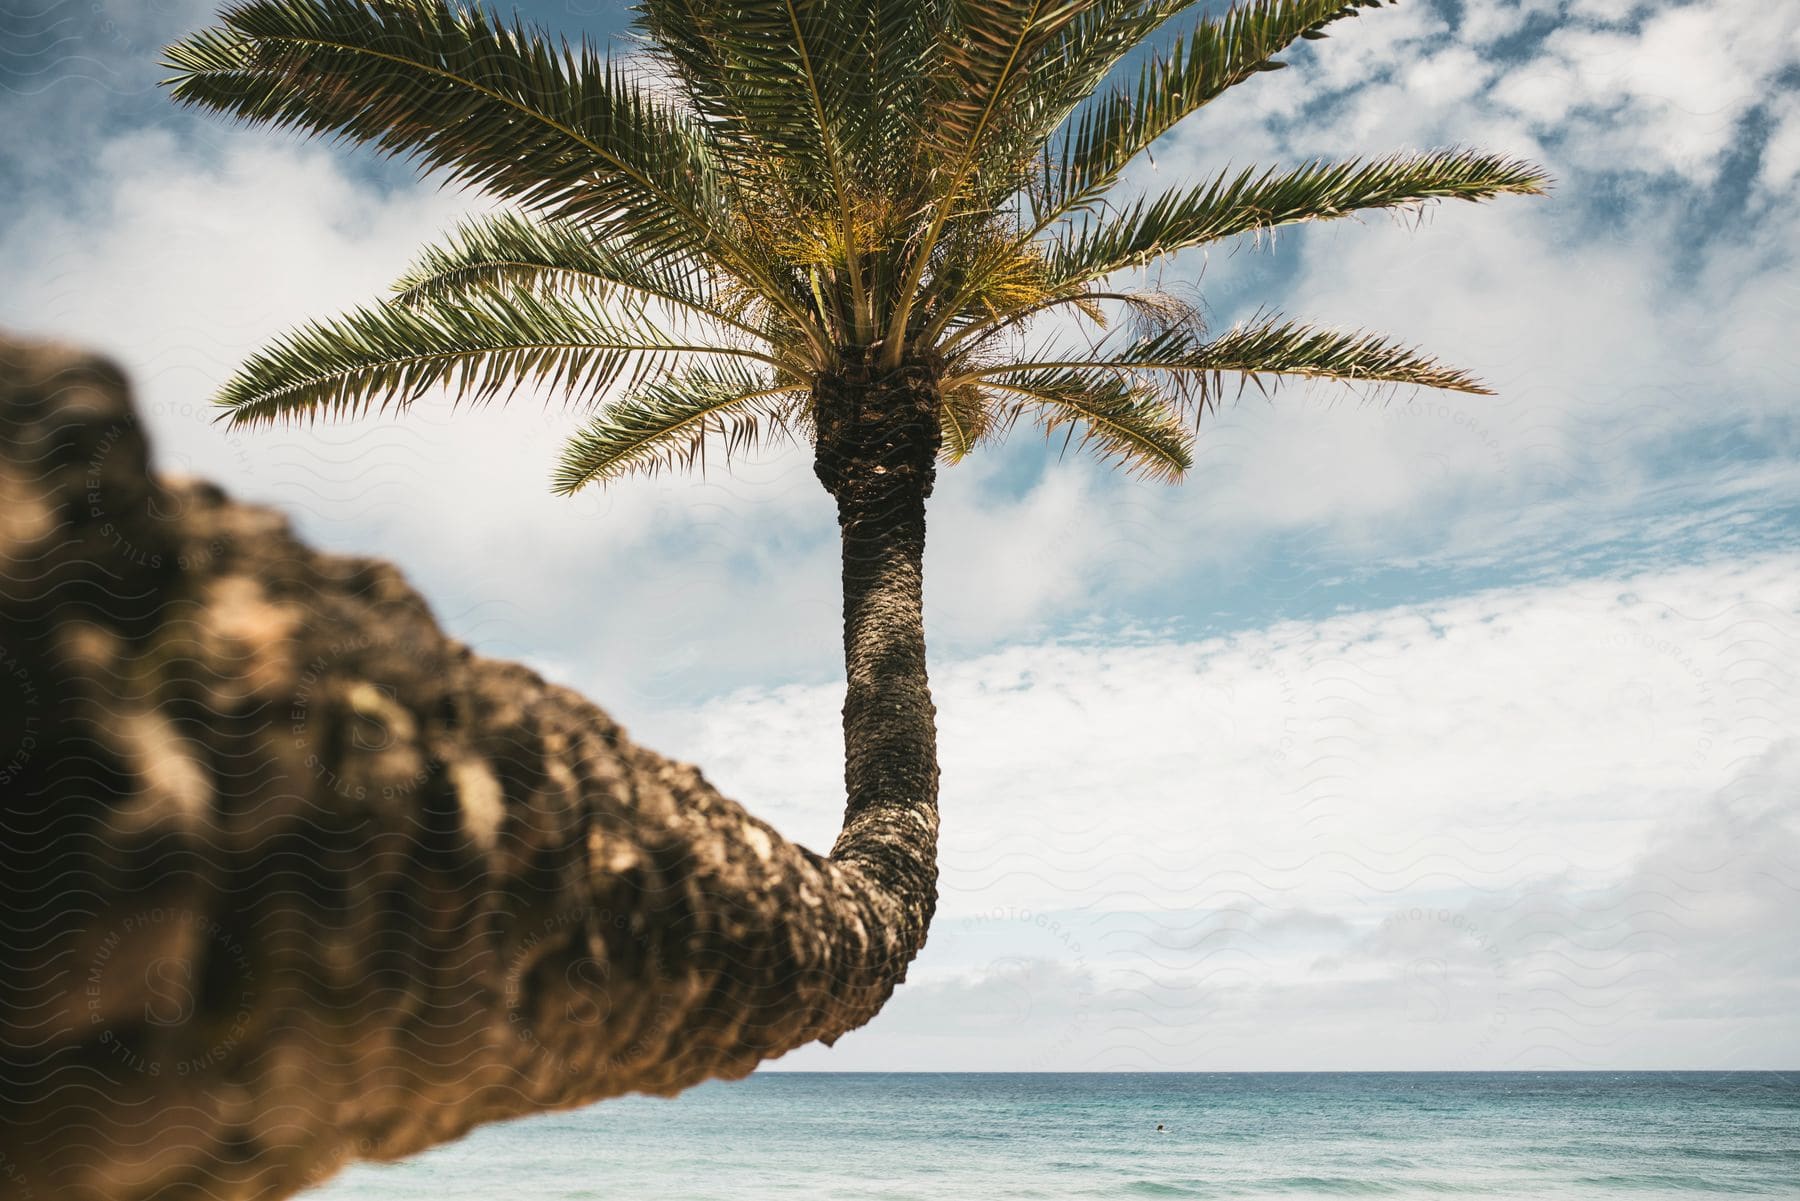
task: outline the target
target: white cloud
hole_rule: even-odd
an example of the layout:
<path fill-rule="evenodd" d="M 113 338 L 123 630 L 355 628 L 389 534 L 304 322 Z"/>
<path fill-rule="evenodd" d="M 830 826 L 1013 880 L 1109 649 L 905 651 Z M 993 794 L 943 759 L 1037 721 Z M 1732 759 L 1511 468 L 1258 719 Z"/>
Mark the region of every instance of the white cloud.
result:
<path fill-rule="evenodd" d="M 1771 131 L 1762 153 L 1758 183 L 1764 194 L 1772 198 L 1790 190 L 1800 175 L 1800 105 L 1793 105 L 1781 114 Z"/>
<path fill-rule="evenodd" d="M 1790 6 L 1699 3 L 1666 9 L 1647 19 L 1638 30 L 1587 30 L 1569 26 L 1549 38 L 1545 53 L 1560 74 L 1562 113 L 1538 111 L 1533 115 L 1550 122 L 1578 120 L 1587 152 L 1603 152 L 1611 162 L 1642 170 L 1658 164 L 1703 184 L 1712 180 L 1745 115 L 1775 92 L 1775 76 L 1800 58 L 1800 16 Z"/>
<path fill-rule="evenodd" d="M 1475 44 L 1482 45 L 1516 34 L 1534 19 L 1557 15 L 1564 6 L 1563 0 L 1516 0 L 1507 4 L 1485 4 L 1465 5 L 1458 31 L 1461 37 Z"/>
<path fill-rule="evenodd" d="M 947 1039 L 982 1040 L 950 1017 L 961 1006 L 988 1017 L 1019 1003 L 1057 1016 L 979 1066 L 1017 1067 L 1072 1018 L 1064 994 L 1078 976 L 1093 993 L 1087 1016 L 1115 1009 L 1063 1062 L 1088 1067 L 1608 1066 L 1770 1060 L 1768 1041 L 1732 1042 L 1768 991 L 1800 989 L 1800 965 L 1778 955 L 1737 987 L 1682 982 L 1718 956 L 1764 955 L 1782 928 L 1781 888 L 1800 887 L 1784 848 L 1795 845 L 1800 785 L 1790 734 L 1800 723 L 1800 558 L 1782 557 L 1480 594 L 1199 641 L 1021 646 L 936 668 L 945 788 L 940 931 L 880 1037 L 807 1054 L 810 1066 L 891 1066 Z M 716 784 L 813 846 L 830 845 L 841 796 L 834 687 L 747 691 L 667 719 L 672 750 L 703 763 Z M 1676 1050 L 1658 1051 L 1657 1024 L 1704 1000 L 1713 1011 Z M 1237 1026 L 1154 1052 L 1158 1037 L 1192 1022 L 1196 1005 Z M 1597 1006 L 1619 1016 L 1602 1048 L 1581 1043 L 1576 1023 Z M 1270 1006 L 1329 1015 L 1320 1023 L 1255 1030 Z M 909 1042 L 915 1025 L 937 1041 Z"/>

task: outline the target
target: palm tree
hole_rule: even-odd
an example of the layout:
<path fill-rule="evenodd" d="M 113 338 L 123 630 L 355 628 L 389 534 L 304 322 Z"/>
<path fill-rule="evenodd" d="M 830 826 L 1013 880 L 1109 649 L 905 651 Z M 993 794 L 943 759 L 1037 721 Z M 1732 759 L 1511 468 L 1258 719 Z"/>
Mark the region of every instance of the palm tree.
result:
<path fill-rule="evenodd" d="M 1463 149 L 1225 172 L 1138 198 L 1117 199 L 1126 170 L 1166 132 L 1230 88 L 1283 65 L 1275 56 L 1382 0 L 1250 0 L 1222 15 L 1201 15 L 1198 0 L 638 0 L 642 52 L 619 60 L 446 0 L 244 0 L 167 52 L 174 98 L 244 120 L 367 143 L 507 202 L 424 253 L 387 301 L 284 335 L 243 365 L 218 397 L 236 425 L 407 405 L 434 388 L 477 402 L 536 386 L 594 407 L 593 421 L 570 441 L 553 478 L 559 492 L 733 453 L 780 434 L 810 441 L 816 476 L 836 502 L 843 550 L 847 818 L 832 857 L 895 927 L 858 936 L 878 944 L 878 980 L 860 1021 L 873 1014 L 922 944 L 935 904 L 938 765 L 922 628 L 921 573 L 926 506 L 939 460 L 955 462 L 1027 418 L 1147 477 L 1176 481 L 1189 468 L 1192 437 L 1226 381 L 1303 377 L 1484 392 L 1476 379 L 1376 335 L 1322 330 L 1267 315 L 1209 334 L 1193 305 L 1125 274 L 1186 250 L 1292 223 L 1457 199 L 1541 193 L 1547 180 L 1535 165 Z M 1026 338 L 1034 322 L 1055 322 L 1062 339 Z"/>

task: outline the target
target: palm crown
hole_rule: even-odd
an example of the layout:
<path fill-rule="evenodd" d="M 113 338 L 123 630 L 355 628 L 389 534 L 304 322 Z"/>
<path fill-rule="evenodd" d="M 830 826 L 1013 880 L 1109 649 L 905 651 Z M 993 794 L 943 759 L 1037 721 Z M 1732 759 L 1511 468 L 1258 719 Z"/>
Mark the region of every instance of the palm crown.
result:
<path fill-rule="evenodd" d="M 1132 67 L 1125 60 L 1155 32 L 1201 6 L 1193 0 L 641 0 L 635 14 L 647 51 L 621 61 L 437 0 L 248 0 L 167 53 L 176 98 L 256 122 L 335 134 L 407 156 L 511 203 L 511 208 L 473 219 L 419 259 L 389 301 L 287 334 L 246 363 L 220 394 L 235 423 L 407 403 L 436 386 L 482 401 L 535 382 L 601 408 L 567 447 L 555 479 L 559 490 L 696 459 L 719 441 L 727 454 L 773 432 L 814 432 L 819 381 L 846 370 L 921 367 L 934 383 L 943 457 L 956 460 L 1024 415 L 1153 477 L 1178 478 L 1189 465 L 1192 430 L 1223 377 L 1299 376 L 1483 391 L 1472 377 L 1386 339 L 1261 317 L 1209 336 L 1191 305 L 1163 291 L 1117 287 L 1117 274 L 1189 248 L 1281 225 L 1377 209 L 1541 191 L 1546 177 L 1531 164 L 1464 150 L 1231 171 L 1120 204 L 1108 198 L 1130 164 L 1179 121 L 1235 85 L 1281 65 L 1276 54 L 1383 0 L 1259 0 L 1188 24 L 1163 51 Z M 1062 348 L 1032 349 L 1022 335 L 1032 320 L 1060 312 L 1077 333 Z"/>

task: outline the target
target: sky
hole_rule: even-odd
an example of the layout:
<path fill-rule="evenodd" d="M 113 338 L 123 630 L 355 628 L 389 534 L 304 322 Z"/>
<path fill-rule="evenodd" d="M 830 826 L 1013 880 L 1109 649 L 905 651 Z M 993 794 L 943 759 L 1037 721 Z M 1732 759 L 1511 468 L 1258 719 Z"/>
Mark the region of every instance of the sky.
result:
<path fill-rule="evenodd" d="M 1332 223 L 1176 259 L 1162 280 L 1198 289 L 1218 326 L 1263 310 L 1388 333 L 1480 374 L 1498 395 L 1366 397 L 1322 385 L 1249 393 L 1204 426 L 1191 479 L 1177 488 L 1125 479 L 1028 434 L 943 473 L 930 507 L 925 618 L 942 736 L 942 906 L 928 947 L 882 1016 L 832 1048 L 806 1047 L 777 1066 L 825 1070 L 1800 1069 L 1800 465 L 1800 353 L 1800 6 L 1740 1 L 1521 0 L 1504 4 L 1410 0 L 1348 22 L 1179 126 L 1126 186 L 1158 189 L 1237 165 L 1465 145 L 1541 160 L 1558 180 L 1553 196 Z M 208 397 L 241 359 L 280 331 L 377 297 L 425 243 L 488 202 L 362 152 L 178 111 L 155 86 L 157 49 L 210 19 L 206 0 L 25 0 L 0 15 L 0 326 L 104 348 L 131 371 L 163 471 L 208 475 L 238 496 L 280 506 L 315 545 L 400 562 L 454 636 L 582 689 L 650 747 L 698 763 L 721 789 L 808 846 L 829 847 L 841 807 L 839 603 L 833 510 L 797 447 L 708 471 L 554 498 L 548 473 L 578 415 L 528 399 L 475 412 L 426 401 L 404 416 L 231 434 L 212 423 Z M 546 28 L 631 46 L 613 0 L 539 0 L 519 10 Z"/>

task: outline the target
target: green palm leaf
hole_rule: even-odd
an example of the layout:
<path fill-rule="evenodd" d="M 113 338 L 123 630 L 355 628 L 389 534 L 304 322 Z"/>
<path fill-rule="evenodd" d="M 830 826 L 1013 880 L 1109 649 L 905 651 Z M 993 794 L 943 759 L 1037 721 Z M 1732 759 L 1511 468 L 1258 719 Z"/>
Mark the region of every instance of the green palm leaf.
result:
<path fill-rule="evenodd" d="M 633 301 L 658 301 L 675 314 L 728 322 L 748 331 L 749 327 L 721 314 L 722 302 L 709 275 L 697 260 L 673 255 L 647 255 L 630 241 L 597 239 L 589 228 L 572 222 L 539 221 L 520 213 L 500 212 L 462 222 L 443 244 L 427 248 L 394 286 L 395 301 L 406 304 L 443 300 L 482 291 L 573 292 L 602 297 L 620 295 Z"/>
<path fill-rule="evenodd" d="M 1065 447 L 1078 430 L 1081 434 L 1080 445 L 1142 477 L 1167 482 L 1177 482 L 1192 465 L 1192 434 L 1155 390 L 1135 385 L 1111 371 L 1079 367 L 1056 367 L 1033 370 L 1016 370 L 1000 378 L 984 379 L 984 386 L 1017 407 L 1022 403 L 1048 435 L 1066 429 Z"/>
<path fill-rule="evenodd" d="M 1119 62 L 1164 22 L 1200 0 L 1099 0 L 1079 6 L 1074 18 L 1037 47 L 1026 66 L 1023 83 L 1008 100 L 1001 123 L 990 125 L 989 135 L 975 147 L 984 203 L 997 204 L 1024 185 L 1045 141 L 1097 89 Z"/>
<path fill-rule="evenodd" d="M 677 466 L 703 464 L 708 441 L 721 440 L 726 457 L 752 447 L 771 434 L 791 432 L 796 423 L 795 402 L 805 391 L 805 386 L 791 377 L 756 373 L 734 365 L 699 367 L 677 376 L 669 376 L 644 385 L 625 398 L 607 405 L 591 424 L 567 443 L 554 476 L 554 490 L 569 495 L 590 484 Z"/>
<path fill-rule="evenodd" d="M 954 177 L 978 156 L 988 132 L 1009 118 L 1010 103 L 1031 87 L 1032 68 L 1042 50 L 1059 44 L 1059 38 L 1085 15 L 1096 11 L 1102 0 L 952 0 L 939 55 L 941 68 L 928 133 Z"/>
<path fill-rule="evenodd" d="M 624 223 L 646 247 L 717 244 L 726 205 L 704 127 L 673 110 L 587 46 L 561 48 L 525 25 L 504 25 L 481 11 L 429 0 L 245 0 L 224 11 L 222 24 L 166 48 L 165 65 L 177 73 L 168 82 L 176 100 L 256 123 L 330 134 L 369 144 L 556 217 Z"/>
<path fill-rule="evenodd" d="M 1174 328 L 1133 341 L 1110 351 L 1101 346 L 1083 357 L 1038 359 L 967 369 L 951 382 L 997 386 L 1045 372 L 1071 371 L 1086 375 L 1109 374 L 1124 380 L 1147 380 L 1159 387 L 1171 408 L 1195 417 L 1222 394 L 1225 375 L 1260 384 L 1262 376 L 1314 378 L 1353 383 L 1404 385 L 1485 394 L 1492 392 L 1473 376 L 1387 338 L 1367 333 L 1329 331 L 1271 316 L 1240 324 L 1215 339 L 1205 340 L 1188 328 Z"/>
<path fill-rule="evenodd" d="M 849 181 L 848 169 L 875 164 L 860 152 L 868 149 L 867 136 L 886 123 L 894 97 L 885 88 L 917 89 L 931 43 L 927 24 L 898 0 L 777 0 L 749 5 L 738 0 L 642 0 L 638 7 L 641 24 L 660 54 L 672 64 L 692 106 L 710 120 L 727 146 L 754 146 L 755 160 L 730 164 L 743 171 L 780 162 L 794 185 L 817 186 L 832 201 Z"/>
<path fill-rule="evenodd" d="M 1233 86 L 1283 65 L 1272 57 L 1298 40 L 1323 38 L 1328 24 L 1394 0 L 1255 0 L 1215 18 L 1203 19 L 1166 54 L 1154 54 L 1140 70 L 1136 88 L 1114 87 L 1102 97 L 1082 105 L 1112 69 L 1153 30 L 1192 6 L 1192 0 L 1116 0 L 1088 13 L 1070 29 L 1063 44 L 1035 69 L 1033 91 L 1052 97 L 1029 145 L 1038 157 L 1033 178 L 1021 183 L 1030 213 L 1018 242 L 1026 244 L 1062 220 L 1088 210 L 1117 182 L 1126 165 L 1179 122 Z M 961 283 L 948 307 L 961 312 L 989 281 L 979 271 Z"/>
<path fill-rule="evenodd" d="M 1141 265 L 1180 250 L 1240 234 L 1298 222 L 1338 218 L 1361 211 L 1417 205 L 1441 199 L 1482 200 L 1505 194 L 1542 195 L 1548 180 L 1532 163 L 1465 150 L 1449 150 L 1422 154 L 1403 154 L 1366 163 L 1358 160 L 1335 164 L 1315 161 L 1289 171 L 1248 169 L 1219 175 L 1212 183 L 1136 201 L 1115 217 L 1086 220 L 1052 244 L 1050 277 L 1057 281 L 1101 278 L 1121 268 Z"/>
<path fill-rule="evenodd" d="M 1046 148 L 1040 184 L 1032 196 L 1036 228 L 1041 231 L 1055 219 L 1092 202 L 1118 179 L 1125 166 L 1183 119 L 1233 87 L 1261 72 L 1285 66 L 1273 57 L 1298 40 L 1323 38 L 1327 25 L 1394 0 L 1255 0 L 1215 18 L 1204 19 L 1165 54 L 1154 55 L 1141 69 L 1135 88 L 1116 87 L 1081 111 Z"/>
<path fill-rule="evenodd" d="M 631 384 L 688 356 L 721 356 L 773 362 L 766 354 L 735 347 L 675 339 L 636 313 L 618 314 L 587 300 L 523 294 L 477 293 L 451 301 L 360 308 L 330 321 L 312 323 L 278 339 L 246 362 L 218 395 L 234 426 L 272 421 L 285 416 L 322 411 L 334 415 L 405 406 L 436 386 L 478 403 L 515 388 L 537 383 L 572 399 L 595 399 L 617 383 Z"/>
<path fill-rule="evenodd" d="M 942 396 L 940 422 L 943 440 L 942 455 L 948 462 L 959 462 L 999 430 L 998 414 L 981 388 L 971 385 L 950 390 Z"/>
<path fill-rule="evenodd" d="M 907 264 L 899 277 L 897 302 L 887 323 L 885 366 L 897 366 L 914 309 L 926 307 L 917 295 L 947 229 L 961 211 L 970 220 L 954 223 L 964 231 L 980 231 L 991 224 L 991 215 L 968 203 L 971 190 L 978 195 L 995 190 L 979 178 L 986 144 L 1004 130 L 1019 93 L 1029 89 L 1034 58 L 1102 0 L 949 0 L 949 17 L 938 47 L 932 95 L 923 132 L 935 189 L 922 206 L 925 226 L 910 239 Z M 965 244 L 984 239 L 965 238 Z"/>

